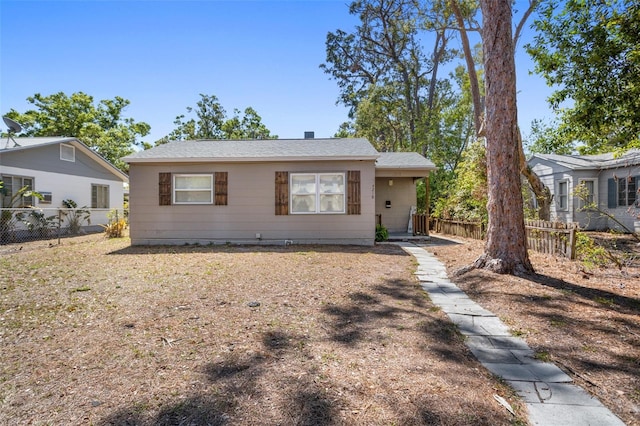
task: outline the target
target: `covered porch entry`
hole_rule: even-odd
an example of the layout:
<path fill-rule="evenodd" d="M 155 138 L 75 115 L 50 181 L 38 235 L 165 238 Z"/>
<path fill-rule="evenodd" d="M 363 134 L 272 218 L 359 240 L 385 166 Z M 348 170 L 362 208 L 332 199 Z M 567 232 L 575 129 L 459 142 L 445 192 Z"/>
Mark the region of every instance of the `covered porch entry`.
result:
<path fill-rule="evenodd" d="M 385 226 L 389 232 L 390 236 L 399 236 L 428 235 L 429 173 L 437 168 L 433 163 L 416 152 L 393 153 L 382 153 L 376 162 L 375 179 L 375 201 L 376 223 Z M 424 205 L 418 205 L 417 189 L 420 182 L 424 182 L 426 194 Z M 426 214 L 417 214 L 418 209 Z"/>

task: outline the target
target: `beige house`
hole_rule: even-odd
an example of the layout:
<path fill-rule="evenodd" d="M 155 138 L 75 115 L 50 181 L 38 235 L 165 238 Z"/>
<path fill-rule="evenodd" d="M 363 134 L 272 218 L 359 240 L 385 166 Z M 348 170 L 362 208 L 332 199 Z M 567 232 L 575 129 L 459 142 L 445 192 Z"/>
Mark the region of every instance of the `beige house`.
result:
<path fill-rule="evenodd" d="M 378 153 L 366 139 L 349 138 L 345 139 L 294 139 L 226 141 L 175 141 L 123 158 L 130 166 L 130 234 L 133 245 L 198 243 L 202 244 L 245 243 L 258 244 L 308 244 L 312 243 L 374 245 L 376 222 L 381 222 L 392 232 L 407 232 L 412 206 L 416 206 L 416 182 L 436 168 L 432 163 L 416 153 Z"/>

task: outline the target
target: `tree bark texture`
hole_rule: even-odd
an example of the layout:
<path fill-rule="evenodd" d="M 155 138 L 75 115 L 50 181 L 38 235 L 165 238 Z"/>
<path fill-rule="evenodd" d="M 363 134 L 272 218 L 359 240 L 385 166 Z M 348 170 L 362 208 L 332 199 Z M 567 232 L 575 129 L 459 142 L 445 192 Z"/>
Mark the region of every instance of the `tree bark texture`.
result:
<path fill-rule="evenodd" d="M 484 255 L 476 262 L 476 266 L 485 268 L 498 273 L 524 273 L 533 271 L 527 252 L 522 195 L 521 194 L 519 132 L 517 122 L 515 62 L 513 52 L 511 2 L 506 0 L 480 0 L 483 22 L 483 37 L 486 95 L 485 99 L 488 191 L 488 221 L 487 238 Z"/>

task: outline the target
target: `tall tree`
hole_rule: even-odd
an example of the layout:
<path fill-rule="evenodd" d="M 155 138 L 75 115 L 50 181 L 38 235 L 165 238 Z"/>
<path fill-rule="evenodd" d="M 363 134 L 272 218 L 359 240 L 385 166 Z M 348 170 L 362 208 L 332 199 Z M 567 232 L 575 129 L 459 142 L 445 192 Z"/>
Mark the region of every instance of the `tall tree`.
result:
<path fill-rule="evenodd" d="M 418 3 L 412 0 L 357 0 L 350 4 L 349 12 L 360 17 L 361 25 L 357 26 L 355 32 L 350 34 L 341 30 L 327 34 L 327 62 L 320 67 L 336 80 L 341 91 L 340 102 L 350 108 L 350 117 L 354 118 L 361 113 L 366 121 L 370 121 L 367 117 L 379 116 L 391 112 L 391 116 L 378 126 L 377 133 L 368 135 L 372 142 L 383 141 L 383 148 L 405 151 L 410 150 L 425 154 L 428 150 L 425 128 L 428 124 L 431 110 L 435 106 L 439 66 L 452 57 L 447 45 L 451 32 L 445 22 L 435 20 L 443 15 L 437 13 L 433 2 Z M 424 39 L 424 31 L 434 34 L 432 52 L 426 55 L 420 42 Z"/>
<path fill-rule="evenodd" d="M 640 147 L 640 3 L 636 0 L 569 0 L 562 2 L 544 0 L 540 18 L 534 22 L 537 34 L 528 49 L 536 63 L 536 71 L 544 76 L 549 85 L 557 88 L 549 99 L 551 106 L 558 112 L 560 123 L 555 137 L 568 143 L 579 141 L 578 151 L 585 154 Z"/>
<path fill-rule="evenodd" d="M 95 104 L 93 97 L 82 92 L 74 93 L 70 96 L 60 92 L 48 96 L 44 96 L 38 93 L 26 100 L 36 107 L 21 114 L 13 109 L 8 112 L 7 116 L 23 124 L 23 136 L 59 136 L 76 137 L 120 169 L 126 170 L 126 164 L 119 159 L 134 152 L 134 146 L 143 144 L 137 139 L 147 135 L 151 129 L 147 123 L 134 121 L 134 119 L 124 117 L 124 111 L 130 102 L 118 96 L 113 99 L 102 100 Z"/>
<path fill-rule="evenodd" d="M 187 107 L 187 113 L 196 116 L 187 119 L 184 114 L 177 117 L 174 123 L 176 127 L 170 134 L 158 140 L 155 144 L 160 144 L 175 140 L 222 139 L 275 139 L 278 135 L 272 135 L 270 131 L 262 122 L 260 115 L 251 107 L 245 108 L 243 117 L 240 110 L 235 109 L 233 117 L 227 118 L 226 111 L 215 95 L 200 94 L 201 99 L 197 102 L 196 107 Z"/>
<path fill-rule="evenodd" d="M 486 98 L 485 114 L 488 198 L 487 208 L 488 218 L 487 238 L 484 255 L 476 261 L 475 266 L 485 268 L 498 273 L 524 273 L 533 271 L 527 252 L 520 174 L 520 160 L 521 144 L 517 122 L 516 83 L 514 52 L 512 33 L 512 11 L 510 2 L 503 0 L 480 0 L 483 22 L 482 36 L 483 40 Z"/>
<path fill-rule="evenodd" d="M 480 31 L 482 36 L 482 28 L 475 18 L 478 6 L 475 1 L 461 0 L 450 0 L 450 5 L 456 19 L 457 27 L 460 34 L 465 59 L 470 78 L 470 90 L 472 94 L 475 129 L 477 137 L 484 137 L 484 101 L 480 87 L 480 80 L 476 73 L 477 61 L 471 51 L 468 31 Z M 549 220 L 550 216 L 551 193 L 549 189 L 544 185 L 540 179 L 531 169 L 526 162 L 522 142 L 520 142 L 520 166 L 522 175 L 526 178 L 536 198 L 538 207 L 537 213 L 540 219 Z M 515 49 L 525 23 L 538 5 L 538 0 L 529 0 L 527 5 L 522 14 L 513 34 L 513 54 L 515 54 Z M 521 139 L 520 130 L 518 133 Z"/>

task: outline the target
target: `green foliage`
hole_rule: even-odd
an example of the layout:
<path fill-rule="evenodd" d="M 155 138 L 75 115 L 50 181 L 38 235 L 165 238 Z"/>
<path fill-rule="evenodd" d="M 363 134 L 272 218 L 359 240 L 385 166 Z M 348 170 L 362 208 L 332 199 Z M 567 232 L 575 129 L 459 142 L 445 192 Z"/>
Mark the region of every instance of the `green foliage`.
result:
<path fill-rule="evenodd" d="M 7 205 L 2 205 L 3 209 L 0 213 L 0 242 L 5 242 L 9 241 L 12 232 L 15 228 L 14 213 L 11 209 L 17 207 L 22 201 L 23 197 L 34 197 L 42 200 L 44 197 L 38 192 L 31 190 L 28 186 L 24 186 L 12 195 Z M 7 195 L 7 190 L 3 184 L 0 188 L 0 197 L 3 197 Z M 24 220 L 24 217 L 15 217 L 19 220 Z"/>
<path fill-rule="evenodd" d="M 235 108 L 233 117 L 227 118 L 225 110 L 215 95 L 200 94 L 201 99 L 197 103 L 195 108 L 191 107 L 186 108 L 188 114 L 196 117 L 188 118 L 183 114 L 177 117 L 174 122 L 176 128 L 168 135 L 156 141 L 156 145 L 175 140 L 222 139 L 228 140 L 251 139 L 275 139 L 278 135 L 271 135 L 270 130 L 262 123 L 261 118 L 253 108 L 247 107 L 243 112 Z"/>
<path fill-rule="evenodd" d="M 529 153 L 549 154 L 570 155 L 574 153 L 576 148 L 574 140 L 565 132 L 564 126 L 556 121 L 549 123 L 539 120 L 533 120 L 531 131 L 525 148 Z"/>
<path fill-rule="evenodd" d="M 23 223 L 31 234 L 42 236 L 48 234 L 50 229 L 57 227 L 58 221 L 57 215 L 46 216 L 43 211 L 32 207 L 29 212 L 20 212 L 16 213 L 16 218 Z"/>
<path fill-rule="evenodd" d="M 82 92 L 77 92 L 68 97 L 63 91 L 48 96 L 44 96 L 38 93 L 26 100 L 36 107 L 22 114 L 12 109 L 8 112 L 7 116 L 21 123 L 23 127 L 23 136 L 59 136 L 76 137 L 92 149 L 122 170 L 126 170 L 126 164 L 122 162 L 120 158 L 132 153 L 135 145 L 141 145 L 137 138 L 146 136 L 150 130 L 150 126 L 146 123 L 123 117 L 123 113 L 130 102 L 123 98 L 117 96 L 113 99 L 102 100 L 95 104 L 93 97 Z"/>
<path fill-rule="evenodd" d="M 536 63 L 535 70 L 543 76 L 549 85 L 558 88 L 549 99 L 550 104 L 560 115 L 556 133 L 561 141 L 579 140 L 585 144 L 577 149 L 584 154 L 599 153 L 640 147 L 640 49 L 640 4 L 635 0 L 568 0 L 562 3 L 552 0 L 545 0 L 541 3 L 540 18 L 533 23 L 537 32 L 533 43 L 526 47 Z"/>
<path fill-rule="evenodd" d="M 431 144 L 441 140 L 434 137 L 432 129 L 440 120 L 440 111 L 450 95 L 449 80 L 438 75 L 442 65 L 452 60 L 456 54 L 447 45 L 453 33 L 447 29 L 453 27 L 453 19 L 440 3 L 399 1 L 383 2 L 368 0 L 352 1 L 349 6 L 349 13 L 359 18 L 360 23 L 353 32 L 338 30 L 328 33 L 326 40 L 326 62 L 319 66 L 337 82 L 340 91 L 339 102 L 349 108 L 349 117 L 354 119 L 355 133 L 370 140 L 380 151 L 414 151 L 431 157 Z M 425 48 L 421 45 L 427 40 L 433 44 Z"/>
<path fill-rule="evenodd" d="M 593 239 L 583 232 L 576 232 L 576 250 L 578 258 L 587 269 L 593 269 L 597 267 L 603 268 L 609 264 L 611 257 L 606 249 L 596 243 Z"/>
<path fill-rule="evenodd" d="M 70 199 L 62 200 L 63 207 L 67 209 L 65 212 L 63 209 L 62 213 L 67 219 L 68 234 L 75 235 L 79 234 L 82 230 L 83 223 L 86 222 L 90 225 L 90 216 L 91 212 L 86 205 L 79 209 L 75 201 Z"/>
<path fill-rule="evenodd" d="M 442 191 L 435 203 L 433 216 L 445 219 L 452 219 L 468 221 L 479 221 L 486 222 L 488 217 L 486 208 L 487 200 L 486 152 L 484 145 L 480 142 L 475 142 L 466 149 L 455 176 L 451 181 L 448 192 Z"/>
<path fill-rule="evenodd" d="M 383 225 L 378 224 L 376 227 L 375 240 L 376 242 L 380 242 L 388 240 L 389 236 L 389 234 L 387 228 Z"/>

